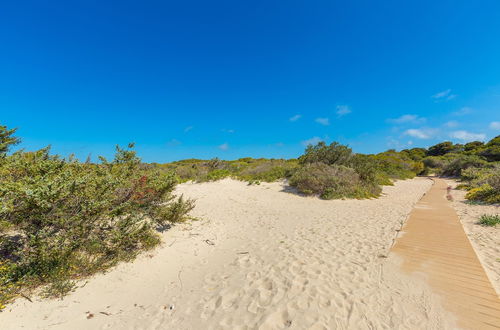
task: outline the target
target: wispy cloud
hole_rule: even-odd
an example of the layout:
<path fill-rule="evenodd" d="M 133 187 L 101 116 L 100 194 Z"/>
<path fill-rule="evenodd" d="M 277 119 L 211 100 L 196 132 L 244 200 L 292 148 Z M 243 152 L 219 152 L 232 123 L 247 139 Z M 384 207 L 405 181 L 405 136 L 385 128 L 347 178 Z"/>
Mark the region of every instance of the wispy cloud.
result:
<path fill-rule="evenodd" d="M 432 98 L 436 100 L 437 101 L 448 101 L 453 99 L 457 97 L 457 96 L 458 95 L 450 93 L 453 91 L 451 89 L 447 89 L 447 90 L 442 91 L 432 95 Z"/>
<path fill-rule="evenodd" d="M 387 122 L 395 124 L 405 124 L 407 123 L 418 124 L 422 123 L 426 121 L 426 118 L 420 117 L 417 115 L 410 114 L 406 114 L 397 118 L 389 119 L 387 119 Z"/>
<path fill-rule="evenodd" d="M 228 143 L 224 143 L 220 145 L 217 147 L 221 150 L 225 151 L 229 149 L 229 145 Z"/>
<path fill-rule="evenodd" d="M 459 123 L 456 121 L 452 121 L 454 120 L 450 121 L 449 121 L 444 124 L 444 126 L 448 127 L 449 128 L 454 128 L 459 126 Z"/>
<path fill-rule="evenodd" d="M 294 122 L 298 120 L 303 116 L 299 114 L 298 114 L 296 115 L 295 115 L 290 118 L 289 117 L 289 121 Z"/>
<path fill-rule="evenodd" d="M 167 142 L 168 147 L 169 146 L 177 146 L 181 144 L 181 142 L 180 141 L 176 139 L 173 139 Z"/>
<path fill-rule="evenodd" d="M 458 130 L 460 131 L 455 131 L 451 133 L 450 132 L 450 137 L 461 140 L 465 142 L 476 141 L 476 140 L 483 141 L 486 139 L 486 135 L 481 133 L 473 133 L 463 130 Z"/>
<path fill-rule="evenodd" d="M 233 129 L 222 129 L 222 132 L 229 133 L 230 134 L 235 133 L 235 130 Z"/>
<path fill-rule="evenodd" d="M 471 114 L 473 111 L 473 109 L 469 107 L 463 107 L 457 111 L 453 112 L 452 115 L 457 116 L 463 116 L 469 114 Z"/>
<path fill-rule="evenodd" d="M 429 139 L 433 137 L 439 132 L 435 129 L 427 128 L 422 128 L 420 129 L 409 129 L 404 132 L 404 136 L 405 135 L 420 139 Z"/>
<path fill-rule="evenodd" d="M 302 141 L 301 142 L 301 143 L 303 146 L 314 145 L 322 141 L 325 141 L 321 138 L 316 136 L 309 139 Z"/>
<path fill-rule="evenodd" d="M 193 126 L 189 126 L 185 128 L 184 131 L 186 133 L 190 131 L 194 128 Z"/>
<path fill-rule="evenodd" d="M 349 106 L 345 105 L 339 105 L 335 108 L 337 109 L 336 114 L 339 116 L 337 117 L 341 117 L 348 114 L 352 112 Z"/>
<path fill-rule="evenodd" d="M 494 121 L 489 124 L 489 128 L 493 130 L 500 130 L 500 122 L 498 121 Z"/>
<path fill-rule="evenodd" d="M 326 126 L 330 125 L 329 118 L 316 118 L 315 121 L 316 122 L 322 125 Z"/>

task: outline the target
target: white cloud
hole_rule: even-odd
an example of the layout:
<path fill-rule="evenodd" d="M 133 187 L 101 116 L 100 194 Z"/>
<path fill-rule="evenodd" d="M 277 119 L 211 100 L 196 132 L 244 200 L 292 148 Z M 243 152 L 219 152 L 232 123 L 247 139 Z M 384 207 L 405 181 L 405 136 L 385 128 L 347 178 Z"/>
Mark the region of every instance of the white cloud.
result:
<path fill-rule="evenodd" d="M 461 140 L 465 142 L 476 141 L 476 140 L 483 141 L 486 139 L 486 135 L 481 133 L 473 133 L 462 130 L 458 130 L 460 131 L 455 131 L 451 133 L 450 132 L 450 137 Z"/>
<path fill-rule="evenodd" d="M 473 109 L 469 107 L 463 107 L 458 111 L 451 113 L 456 116 L 461 116 L 469 114 L 473 112 Z"/>
<path fill-rule="evenodd" d="M 188 133 L 187 132 L 191 131 L 194 127 L 193 126 L 189 126 L 185 128 L 184 131 L 184 132 Z"/>
<path fill-rule="evenodd" d="M 452 90 L 450 89 L 448 89 L 441 92 L 437 93 L 431 96 L 437 101 L 441 101 L 444 100 L 448 101 L 453 99 L 457 97 L 457 95 L 455 94 L 451 94 Z"/>
<path fill-rule="evenodd" d="M 302 117 L 300 114 L 296 114 L 298 115 L 294 115 L 293 117 L 289 118 L 289 121 L 294 122 L 298 120 Z"/>
<path fill-rule="evenodd" d="M 489 128 L 493 130 L 500 130 L 500 122 L 498 121 L 494 121 L 489 124 Z"/>
<path fill-rule="evenodd" d="M 180 141 L 176 139 L 173 139 L 167 142 L 168 147 L 169 146 L 177 146 L 181 144 L 181 142 Z"/>
<path fill-rule="evenodd" d="M 441 92 L 437 93 L 432 96 L 432 98 L 438 99 L 443 98 L 447 96 L 451 93 L 451 89 L 446 89 L 448 90 L 445 90 Z"/>
<path fill-rule="evenodd" d="M 221 150 L 225 151 L 229 149 L 229 145 L 228 143 L 224 143 L 220 145 L 217 147 Z"/>
<path fill-rule="evenodd" d="M 316 136 L 309 139 L 302 141 L 301 144 L 305 146 L 312 145 L 314 145 L 322 141 L 325 141 L 321 138 Z"/>
<path fill-rule="evenodd" d="M 444 124 L 446 127 L 453 128 L 459 126 L 459 123 L 456 121 L 452 121 L 454 120 L 450 121 L 449 121 Z"/>
<path fill-rule="evenodd" d="M 426 118 L 419 117 L 418 115 L 406 114 L 396 118 L 392 119 L 388 119 L 387 121 L 394 124 L 399 124 L 410 123 L 417 124 L 422 123 L 426 121 Z"/>
<path fill-rule="evenodd" d="M 404 135 L 406 135 L 420 139 L 429 139 L 433 137 L 437 132 L 438 131 L 434 129 L 425 128 L 421 129 L 409 129 L 404 132 Z"/>
<path fill-rule="evenodd" d="M 335 108 L 337 109 L 336 114 L 339 116 L 337 117 L 341 117 L 348 114 L 352 112 L 350 109 L 350 107 L 346 105 L 339 105 Z"/>
<path fill-rule="evenodd" d="M 316 118 L 315 121 L 320 124 L 326 126 L 330 125 L 329 118 Z"/>

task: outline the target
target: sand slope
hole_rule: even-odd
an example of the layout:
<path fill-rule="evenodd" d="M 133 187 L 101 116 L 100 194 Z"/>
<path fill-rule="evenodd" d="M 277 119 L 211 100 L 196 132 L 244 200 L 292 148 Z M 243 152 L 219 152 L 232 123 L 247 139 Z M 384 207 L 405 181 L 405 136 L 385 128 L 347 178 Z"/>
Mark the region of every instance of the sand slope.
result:
<path fill-rule="evenodd" d="M 193 214 L 203 220 L 175 227 L 164 234 L 164 246 L 132 263 L 121 265 L 106 274 L 90 279 L 87 284 L 61 301 L 37 301 L 31 303 L 21 298 L 0 316 L 1 329 L 285 329 L 445 329 L 453 327 L 453 317 L 443 310 L 438 299 L 424 282 L 401 274 L 396 259 L 380 257 L 390 249 L 396 230 L 418 200 L 433 183 L 428 179 L 418 178 L 399 182 L 394 187 L 384 187 L 384 197 L 374 200 L 323 201 L 286 192 L 283 184 L 277 183 L 248 186 L 244 183 L 231 180 L 200 184 L 186 184 L 179 186 L 178 191 L 198 200 Z"/>

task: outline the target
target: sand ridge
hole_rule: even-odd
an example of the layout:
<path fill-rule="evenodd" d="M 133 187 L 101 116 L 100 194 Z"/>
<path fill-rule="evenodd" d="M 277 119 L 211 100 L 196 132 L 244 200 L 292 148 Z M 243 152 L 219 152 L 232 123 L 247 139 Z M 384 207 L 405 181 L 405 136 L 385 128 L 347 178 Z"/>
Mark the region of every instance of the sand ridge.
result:
<path fill-rule="evenodd" d="M 182 184 L 177 191 L 197 200 L 193 215 L 203 220 L 177 226 L 164 233 L 164 247 L 129 264 L 120 265 L 106 274 L 94 277 L 84 286 L 61 301 L 36 301 L 32 303 L 20 299 L 0 316 L 3 329 L 212 329 L 449 329 L 454 328 L 454 317 L 443 309 L 438 298 L 424 281 L 407 276 L 399 271 L 399 260 L 395 257 L 385 258 L 396 233 L 414 205 L 433 183 L 426 178 L 398 181 L 394 186 L 384 187 L 384 197 L 371 200 L 326 201 L 290 193 L 283 183 L 264 183 L 259 186 L 249 186 L 242 182 L 231 180 L 200 184 Z"/>

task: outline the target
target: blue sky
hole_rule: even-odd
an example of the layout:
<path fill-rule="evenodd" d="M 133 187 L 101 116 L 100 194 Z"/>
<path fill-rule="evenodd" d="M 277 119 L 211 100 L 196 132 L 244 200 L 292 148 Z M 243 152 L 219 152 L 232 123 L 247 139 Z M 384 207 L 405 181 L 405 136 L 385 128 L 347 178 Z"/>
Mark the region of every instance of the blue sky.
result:
<path fill-rule="evenodd" d="M 500 1 L 207 1 L 4 1 L 0 6 L 0 123 L 19 128 L 18 135 L 23 138 L 22 147 L 31 150 L 51 144 L 54 152 L 65 154 L 74 153 L 83 160 L 88 154 L 112 156 L 115 145 L 135 141 L 141 157 L 148 162 L 163 162 L 186 158 L 297 157 L 307 143 L 321 140 L 346 142 L 357 152 L 370 153 L 416 146 L 429 146 L 443 140 L 459 142 L 494 137 L 500 133 Z"/>

